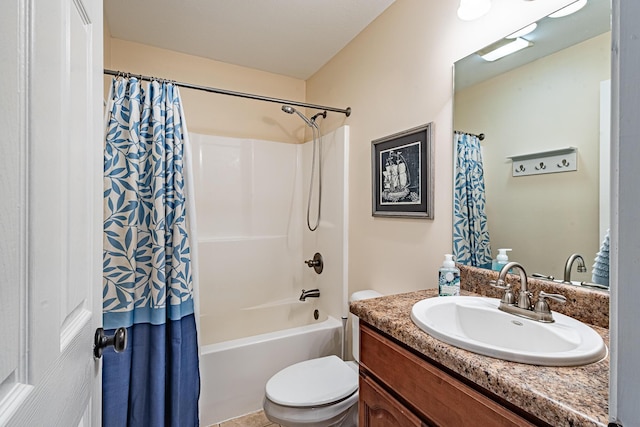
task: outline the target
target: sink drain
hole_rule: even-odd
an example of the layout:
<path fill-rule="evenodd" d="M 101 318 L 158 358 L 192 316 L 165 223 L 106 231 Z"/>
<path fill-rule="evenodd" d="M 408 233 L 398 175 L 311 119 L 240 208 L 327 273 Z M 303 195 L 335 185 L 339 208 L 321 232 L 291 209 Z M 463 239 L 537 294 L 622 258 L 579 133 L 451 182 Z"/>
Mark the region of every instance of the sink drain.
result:
<path fill-rule="evenodd" d="M 313 315 L 315 320 L 318 320 L 319 318 L 319 310 L 315 309 Z"/>
<path fill-rule="evenodd" d="M 523 323 L 519 321 L 515 320 L 512 320 L 511 323 L 513 323 L 515 325 L 519 326 L 523 326 Z"/>

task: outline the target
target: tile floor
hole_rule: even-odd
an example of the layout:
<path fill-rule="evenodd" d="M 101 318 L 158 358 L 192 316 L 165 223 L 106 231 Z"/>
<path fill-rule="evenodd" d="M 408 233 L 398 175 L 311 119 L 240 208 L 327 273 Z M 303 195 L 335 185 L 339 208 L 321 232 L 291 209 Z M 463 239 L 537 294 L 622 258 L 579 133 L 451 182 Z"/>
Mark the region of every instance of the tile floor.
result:
<path fill-rule="evenodd" d="M 277 427 L 281 425 L 273 423 L 267 419 L 263 411 L 259 411 L 241 417 L 226 421 L 219 424 L 215 424 L 208 427 Z"/>

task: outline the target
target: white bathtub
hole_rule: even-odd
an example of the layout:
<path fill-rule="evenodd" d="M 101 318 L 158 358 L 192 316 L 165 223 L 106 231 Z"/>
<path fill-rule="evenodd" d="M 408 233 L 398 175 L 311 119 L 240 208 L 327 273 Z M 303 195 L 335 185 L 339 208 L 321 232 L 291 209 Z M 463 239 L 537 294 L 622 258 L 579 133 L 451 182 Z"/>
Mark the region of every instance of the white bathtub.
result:
<path fill-rule="evenodd" d="M 266 383 L 271 376 L 285 367 L 300 361 L 332 354 L 340 355 L 342 322 L 332 317 L 327 317 L 313 320 L 313 306 L 301 303 L 283 304 L 278 301 L 238 312 L 238 319 L 226 319 L 223 323 L 208 316 L 201 316 L 201 336 L 200 368 L 201 374 L 200 421 L 202 426 L 207 426 L 262 409 L 262 402 Z M 236 322 L 241 322 L 245 316 L 252 318 L 255 323 L 278 325 L 285 319 L 291 325 L 291 317 L 308 324 L 242 338 L 209 344 L 204 339 L 205 335 L 211 338 L 218 334 L 206 332 L 213 330 L 223 331 Z M 291 313 L 298 314 L 305 305 L 311 315 L 290 316 Z M 268 316 L 276 318 L 269 321 Z M 206 323 L 214 321 L 213 326 Z"/>
<path fill-rule="evenodd" d="M 318 319 L 314 319 L 314 310 L 318 309 L 318 298 L 310 298 L 303 302 L 299 301 L 297 297 L 291 297 L 248 307 L 234 308 L 232 304 L 223 311 L 220 307 L 214 315 L 210 309 L 200 315 L 200 346 L 202 347 L 229 341 L 235 341 L 240 338 L 251 337 L 268 333 L 321 322 L 327 319 L 327 315 L 320 311 Z"/>

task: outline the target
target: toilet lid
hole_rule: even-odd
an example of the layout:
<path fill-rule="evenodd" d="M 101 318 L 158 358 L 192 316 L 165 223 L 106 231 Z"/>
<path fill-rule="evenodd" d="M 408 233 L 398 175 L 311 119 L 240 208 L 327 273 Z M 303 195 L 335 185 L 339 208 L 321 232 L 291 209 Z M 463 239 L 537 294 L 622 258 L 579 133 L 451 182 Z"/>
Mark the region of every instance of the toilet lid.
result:
<path fill-rule="evenodd" d="M 358 374 L 338 357 L 334 355 L 305 361 L 289 366 L 276 374 L 266 383 L 266 396 L 273 402 L 281 405 L 297 407 L 322 405 L 332 403 L 343 399 L 354 393 L 358 387 Z"/>

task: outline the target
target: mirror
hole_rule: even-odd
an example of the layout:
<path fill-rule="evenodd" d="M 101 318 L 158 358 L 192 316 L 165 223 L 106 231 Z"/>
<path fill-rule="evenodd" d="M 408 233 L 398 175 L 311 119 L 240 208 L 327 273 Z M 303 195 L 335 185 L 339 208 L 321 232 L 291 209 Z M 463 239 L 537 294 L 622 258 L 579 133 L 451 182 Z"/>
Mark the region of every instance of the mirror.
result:
<path fill-rule="evenodd" d="M 611 33 L 609 0 L 589 0 L 586 6 L 574 14 L 560 18 L 547 17 L 540 20 L 535 31 L 521 37 L 532 43 L 530 47 L 492 62 L 485 61 L 475 53 L 455 63 L 454 129 L 460 132 L 485 135 L 485 140 L 481 141 L 486 191 L 486 210 L 492 258 L 496 257 L 499 248 L 512 248 L 508 260 L 521 262 L 530 276 L 536 273 L 562 280 L 566 261 L 571 254 L 578 253 L 584 258 L 587 273 L 578 273 L 574 262 L 571 280 L 592 282 L 592 265 L 608 228 L 609 193 L 608 144 Z M 577 171 L 516 176 L 510 157 L 551 151 L 575 146 L 577 154 Z M 543 158 L 535 167 L 545 166 L 552 158 Z"/>

